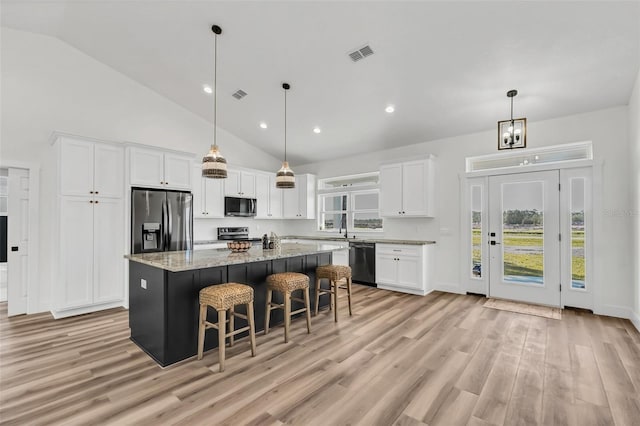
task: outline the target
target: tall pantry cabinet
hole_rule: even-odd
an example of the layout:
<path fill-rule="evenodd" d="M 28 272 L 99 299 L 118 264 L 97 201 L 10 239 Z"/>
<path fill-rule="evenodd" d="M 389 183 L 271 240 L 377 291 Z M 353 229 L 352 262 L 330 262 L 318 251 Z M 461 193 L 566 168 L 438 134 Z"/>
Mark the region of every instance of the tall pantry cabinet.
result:
<path fill-rule="evenodd" d="M 118 144 L 112 144 L 67 136 L 58 136 L 54 143 L 57 154 L 57 205 L 56 218 L 57 226 L 54 242 L 55 269 L 52 290 L 53 316 L 58 318 L 124 305 L 124 232 L 124 169 L 124 148 Z"/>

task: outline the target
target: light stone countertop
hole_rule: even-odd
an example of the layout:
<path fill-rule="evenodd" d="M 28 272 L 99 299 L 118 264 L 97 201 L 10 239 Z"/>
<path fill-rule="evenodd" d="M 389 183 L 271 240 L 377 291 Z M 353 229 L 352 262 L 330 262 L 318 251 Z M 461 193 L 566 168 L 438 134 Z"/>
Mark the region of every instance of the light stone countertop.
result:
<path fill-rule="evenodd" d="M 374 238 L 351 238 L 345 239 L 344 237 L 330 236 L 283 236 L 282 239 L 294 239 L 311 240 L 328 241 L 351 242 L 355 242 L 389 244 L 418 245 L 423 245 L 436 244 L 436 241 L 424 240 L 410 240 L 396 239 Z"/>
<path fill-rule="evenodd" d="M 280 250 L 264 250 L 256 245 L 244 253 L 233 253 L 227 249 L 212 249 L 135 254 L 124 255 L 126 259 L 172 272 L 177 272 L 255 262 L 292 257 L 343 250 L 344 248 L 337 245 L 326 243 L 309 244 L 283 243 Z"/>

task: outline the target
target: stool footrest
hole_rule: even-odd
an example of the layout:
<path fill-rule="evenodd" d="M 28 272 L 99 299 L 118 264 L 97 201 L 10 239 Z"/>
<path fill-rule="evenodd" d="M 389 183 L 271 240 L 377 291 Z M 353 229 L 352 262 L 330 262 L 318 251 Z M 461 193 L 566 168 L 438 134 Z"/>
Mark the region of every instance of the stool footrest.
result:
<path fill-rule="evenodd" d="M 301 308 L 301 309 L 294 311 L 291 312 L 291 315 L 293 315 L 304 312 L 308 309 L 305 308 Z"/>
<path fill-rule="evenodd" d="M 232 332 L 226 333 L 226 337 L 234 336 L 237 334 L 250 330 L 250 328 L 251 327 L 247 326 L 236 330 Z"/>

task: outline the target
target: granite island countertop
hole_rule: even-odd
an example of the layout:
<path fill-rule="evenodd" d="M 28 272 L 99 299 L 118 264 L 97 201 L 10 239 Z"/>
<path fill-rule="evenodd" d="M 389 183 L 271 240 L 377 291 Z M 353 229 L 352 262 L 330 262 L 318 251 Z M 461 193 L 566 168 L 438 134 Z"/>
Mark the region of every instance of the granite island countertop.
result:
<path fill-rule="evenodd" d="M 409 240 L 397 239 L 375 238 L 348 238 L 333 236 L 283 236 L 282 239 L 292 239 L 311 240 L 326 241 L 349 242 L 375 243 L 386 244 L 422 245 L 436 244 L 436 241 L 428 240 Z"/>
<path fill-rule="evenodd" d="M 173 272 L 210 268 L 236 264 L 256 262 L 290 257 L 303 256 L 313 254 L 340 250 L 344 248 L 337 245 L 328 243 L 307 244 L 291 243 L 283 243 L 280 250 L 264 250 L 256 245 L 244 253 L 233 253 L 227 249 L 212 249 L 132 254 L 123 256 L 129 260 Z"/>

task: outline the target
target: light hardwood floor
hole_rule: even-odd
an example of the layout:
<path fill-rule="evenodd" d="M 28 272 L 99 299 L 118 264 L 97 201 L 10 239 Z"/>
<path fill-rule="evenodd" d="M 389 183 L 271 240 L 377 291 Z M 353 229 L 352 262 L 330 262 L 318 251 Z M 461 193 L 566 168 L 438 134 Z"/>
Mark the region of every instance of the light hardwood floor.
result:
<path fill-rule="evenodd" d="M 327 311 L 312 319 L 312 334 L 307 336 L 304 318 L 292 321 L 291 343 L 283 344 L 281 325 L 266 336 L 258 334 L 258 357 L 251 358 L 246 337 L 228 351 L 225 373 L 218 373 L 217 350 L 206 352 L 203 361 L 192 359 L 163 370 L 129 340 L 127 312 L 121 309 L 55 321 L 47 313 L 7 319 L 6 304 L 0 304 L 0 421 L 4 424 L 230 424 L 268 424 L 459 425 L 625 425 L 640 424 L 640 335 L 628 321 L 565 310 L 561 321 L 483 308 L 483 297 L 436 293 L 423 297 L 400 294 L 354 285 L 354 317 L 348 318 L 344 299 L 338 325 Z"/>

